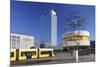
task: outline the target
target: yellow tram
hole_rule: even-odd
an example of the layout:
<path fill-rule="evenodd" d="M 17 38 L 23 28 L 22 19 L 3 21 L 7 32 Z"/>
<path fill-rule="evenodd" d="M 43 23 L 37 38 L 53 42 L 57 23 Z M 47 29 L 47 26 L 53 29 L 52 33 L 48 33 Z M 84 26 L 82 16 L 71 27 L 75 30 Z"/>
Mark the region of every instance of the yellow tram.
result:
<path fill-rule="evenodd" d="M 19 52 L 19 60 L 32 59 L 37 58 L 38 54 L 37 53 L 37 49 L 20 49 Z"/>
<path fill-rule="evenodd" d="M 40 58 L 45 57 L 49 57 L 54 56 L 53 49 L 47 49 L 43 48 L 45 49 L 39 49 L 39 56 Z"/>
<path fill-rule="evenodd" d="M 54 56 L 54 54 L 53 49 L 41 48 L 37 49 L 11 49 L 10 54 L 10 61 L 17 61 L 22 60 L 33 59 L 37 58 L 50 57 Z"/>

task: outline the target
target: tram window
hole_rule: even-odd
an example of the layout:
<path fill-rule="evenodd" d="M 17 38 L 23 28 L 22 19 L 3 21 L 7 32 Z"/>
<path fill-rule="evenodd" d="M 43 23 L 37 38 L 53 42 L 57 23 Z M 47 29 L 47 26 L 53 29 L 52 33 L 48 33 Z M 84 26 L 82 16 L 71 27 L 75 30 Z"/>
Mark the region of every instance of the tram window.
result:
<path fill-rule="evenodd" d="M 32 52 L 32 55 L 36 55 L 36 52 Z"/>
<path fill-rule="evenodd" d="M 27 57 L 28 56 L 31 55 L 31 52 L 26 52 Z"/>
<path fill-rule="evenodd" d="M 52 51 L 41 51 L 41 54 L 48 54 Z"/>
<path fill-rule="evenodd" d="M 31 55 L 31 52 L 21 52 L 21 56 L 26 56 Z"/>
<path fill-rule="evenodd" d="M 10 54 L 10 57 L 14 57 L 14 53 L 12 51 Z"/>
<path fill-rule="evenodd" d="M 33 51 L 31 52 L 21 52 L 21 56 L 30 56 L 28 55 L 32 56 L 30 55 L 36 55 L 36 54 L 35 50 L 33 53 Z"/>
<path fill-rule="evenodd" d="M 21 56 L 26 56 L 26 53 L 25 52 L 21 52 Z"/>

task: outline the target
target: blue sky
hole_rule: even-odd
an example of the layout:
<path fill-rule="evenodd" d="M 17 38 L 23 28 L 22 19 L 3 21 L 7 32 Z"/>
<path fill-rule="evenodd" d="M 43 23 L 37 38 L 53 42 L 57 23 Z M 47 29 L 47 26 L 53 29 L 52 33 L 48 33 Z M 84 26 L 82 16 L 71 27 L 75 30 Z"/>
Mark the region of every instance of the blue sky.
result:
<path fill-rule="evenodd" d="M 58 23 L 57 21 L 58 25 L 57 24 L 58 29 L 57 27 L 58 30 L 57 35 L 59 44 L 62 40 L 62 34 L 67 31 L 68 31 L 68 30 L 64 28 L 64 25 L 66 21 L 66 16 L 67 16 L 73 12 L 82 12 L 87 18 L 88 25 L 87 23 L 86 27 L 86 31 L 87 29 L 90 33 L 90 40 L 95 40 L 95 8 L 92 4 L 92 6 L 86 5 L 81 5 L 65 4 L 49 3 L 32 2 L 28 2 L 16 1 L 11 1 L 11 32 L 13 32 L 23 34 L 35 36 L 35 37 L 38 41 L 38 42 L 42 40 L 39 38 L 43 37 L 39 34 L 42 34 L 39 32 L 43 31 L 40 29 L 40 21 L 41 23 L 40 19 L 41 15 L 45 12 L 45 13 L 52 9 L 54 9 L 57 14 L 57 19 Z M 44 40 L 50 39 L 49 38 L 47 35 L 46 37 L 44 36 L 45 37 Z M 49 30 L 47 29 L 45 29 L 45 32 Z M 48 20 L 47 18 L 46 20 Z M 45 27 L 45 24 L 44 25 Z"/>

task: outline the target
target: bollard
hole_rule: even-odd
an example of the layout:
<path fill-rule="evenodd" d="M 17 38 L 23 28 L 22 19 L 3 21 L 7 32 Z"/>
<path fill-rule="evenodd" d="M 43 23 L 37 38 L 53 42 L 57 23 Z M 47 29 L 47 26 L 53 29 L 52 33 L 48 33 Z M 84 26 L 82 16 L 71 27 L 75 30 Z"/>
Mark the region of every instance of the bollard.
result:
<path fill-rule="evenodd" d="M 73 50 L 73 56 L 75 57 L 76 61 L 77 63 L 79 59 L 78 54 L 78 50 Z"/>
<path fill-rule="evenodd" d="M 78 54 L 78 50 L 75 50 L 76 57 L 76 61 L 77 63 L 79 59 Z"/>

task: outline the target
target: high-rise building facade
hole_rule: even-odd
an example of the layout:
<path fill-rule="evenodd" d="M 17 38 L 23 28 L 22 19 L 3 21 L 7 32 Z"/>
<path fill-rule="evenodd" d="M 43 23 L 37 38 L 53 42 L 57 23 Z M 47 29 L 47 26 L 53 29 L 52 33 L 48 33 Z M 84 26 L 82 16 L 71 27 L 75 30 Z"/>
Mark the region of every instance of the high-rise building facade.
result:
<path fill-rule="evenodd" d="M 48 46 L 52 47 L 57 46 L 57 16 L 55 11 L 54 10 L 50 10 L 47 14 L 41 16 L 40 21 L 40 27 L 41 31 L 40 32 L 40 38 L 41 36 L 40 41 L 43 43 L 49 43 L 50 45 Z"/>
<path fill-rule="evenodd" d="M 10 35 L 10 48 L 13 49 L 31 49 L 29 48 L 34 47 L 34 42 L 35 44 L 34 40 L 34 37 L 32 36 L 25 35 L 12 33 Z"/>
<path fill-rule="evenodd" d="M 56 12 L 53 10 L 51 10 L 51 46 L 56 46 L 57 44 L 57 19 Z"/>

